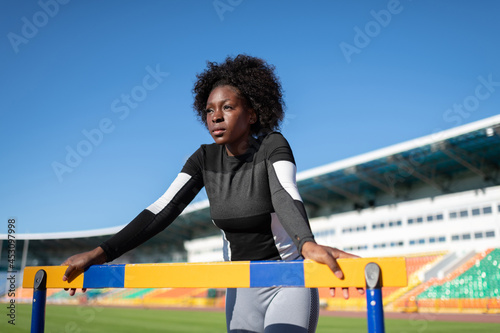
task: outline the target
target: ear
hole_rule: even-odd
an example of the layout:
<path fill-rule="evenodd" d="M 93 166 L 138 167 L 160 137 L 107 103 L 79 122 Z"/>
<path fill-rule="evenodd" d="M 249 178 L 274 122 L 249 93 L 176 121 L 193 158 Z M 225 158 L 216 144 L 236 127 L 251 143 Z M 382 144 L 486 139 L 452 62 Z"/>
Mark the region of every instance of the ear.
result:
<path fill-rule="evenodd" d="M 256 112 L 252 109 L 249 109 L 250 115 L 249 121 L 251 125 L 252 124 L 253 124 L 257 122 L 257 116 Z"/>

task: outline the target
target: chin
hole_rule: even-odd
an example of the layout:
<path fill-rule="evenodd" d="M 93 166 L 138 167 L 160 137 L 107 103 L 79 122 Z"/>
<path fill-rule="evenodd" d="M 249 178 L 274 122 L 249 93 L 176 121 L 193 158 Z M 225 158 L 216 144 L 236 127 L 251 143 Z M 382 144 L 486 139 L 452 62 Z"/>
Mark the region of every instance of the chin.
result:
<path fill-rule="evenodd" d="M 212 137 L 215 143 L 219 145 L 223 145 L 227 142 L 226 141 L 224 138 L 220 137 Z"/>

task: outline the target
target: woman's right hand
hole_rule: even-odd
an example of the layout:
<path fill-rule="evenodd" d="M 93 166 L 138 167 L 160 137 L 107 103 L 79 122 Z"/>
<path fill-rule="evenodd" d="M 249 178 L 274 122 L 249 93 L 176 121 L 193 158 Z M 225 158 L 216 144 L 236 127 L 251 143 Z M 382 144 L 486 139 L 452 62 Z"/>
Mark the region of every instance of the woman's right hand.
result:
<path fill-rule="evenodd" d="M 86 252 L 74 255 L 65 260 L 61 265 L 64 266 L 68 266 L 65 272 L 63 277 L 63 281 L 71 281 L 86 270 L 86 269 L 92 265 L 104 264 L 106 261 L 106 256 L 104 252 L 101 247 L 97 247 L 97 248 L 91 251 Z M 75 293 L 77 288 L 71 288 L 69 294 L 72 297 Z M 81 291 L 85 292 L 86 288 Z M 65 288 L 66 291 L 70 288 Z"/>

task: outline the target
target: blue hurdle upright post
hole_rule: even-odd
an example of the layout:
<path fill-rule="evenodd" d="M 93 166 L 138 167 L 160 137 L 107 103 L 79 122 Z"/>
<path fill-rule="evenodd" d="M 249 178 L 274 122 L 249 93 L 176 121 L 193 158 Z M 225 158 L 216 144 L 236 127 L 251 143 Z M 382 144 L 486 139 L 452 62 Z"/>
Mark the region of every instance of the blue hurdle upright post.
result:
<path fill-rule="evenodd" d="M 46 295 L 47 291 L 46 285 L 47 281 L 47 274 L 44 269 L 40 269 L 36 273 L 34 281 L 34 290 L 32 304 L 32 314 L 31 329 L 31 333 L 44 333 L 45 319 Z"/>
<path fill-rule="evenodd" d="M 384 317 L 382 297 L 381 278 L 381 268 L 375 263 L 368 263 L 365 268 L 366 292 L 367 314 L 368 333 L 385 333 Z"/>

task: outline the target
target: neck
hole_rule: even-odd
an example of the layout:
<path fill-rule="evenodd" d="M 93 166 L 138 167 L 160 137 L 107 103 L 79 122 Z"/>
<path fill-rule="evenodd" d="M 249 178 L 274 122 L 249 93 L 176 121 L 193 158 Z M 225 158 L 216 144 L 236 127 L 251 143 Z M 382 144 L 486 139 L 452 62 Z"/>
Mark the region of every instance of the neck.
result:
<path fill-rule="evenodd" d="M 247 152 L 248 148 L 248 143 L 244 144 L 240 144 L 239 146 L 235 147 L 231 147 L 227 145 L 225 145 L 226 151 L 229 157 L 230 156 L 236 156 L 241 155 Z"/>
<path fill-rule="evenodd" d="M 250 137 L 251 139 L 250 135 L 245 141 L 230 145 L 226 144 L 225 147 L 228 156 L 236 156 L 245 154 L 248 150 L 250 146 Z"/>

